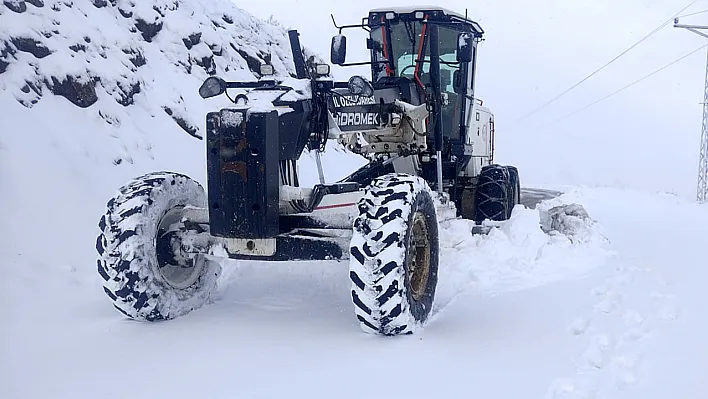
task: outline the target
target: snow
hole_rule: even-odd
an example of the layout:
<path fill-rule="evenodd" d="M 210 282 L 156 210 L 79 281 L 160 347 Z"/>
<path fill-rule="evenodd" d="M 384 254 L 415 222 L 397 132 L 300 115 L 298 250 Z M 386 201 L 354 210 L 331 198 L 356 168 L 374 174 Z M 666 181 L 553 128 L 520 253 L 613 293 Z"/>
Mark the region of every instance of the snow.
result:
<path fill-rule="evenodd" d="M 377 13 L 384 12 L 392 12 L 400 14 L 407 14 L 412 13 L 418 11 L 442 11 L 444 14 L 454 16 L 465 19 L 465 16 L 458 13 L 439 6 L 427 5 L 418 5 L 414 6 L 405 6 L 377 8 L 374 8 L 368 11 Z"/>
<path fill-rule="evenodd" d="M 96 81 L 97 96 L 109 95 L 117 101 L 134 102 L 152 115 L 163 114 L 167 109 L 184 119 L 200 133 L 203 129 L 201 121 L 209 104 L 228 102 L 225 97 L 207 103 L 198 96 L 198 87 L 211 73 L 227 80 L 253 81 L 257 78 L 249 69 L 247 57 L 263 64 L 268 57 L 278 77 L 286 78 L 294 71 L 286 29 L 249 16 L 227 0 L 208 0 L 200 3 L 162 0 L 149 2 L 122 1 L 100 8 L 87 1 L 71 3 L 54 0 L 47 0 L 42 8 L 29 7 L 22 15 L 6 10 L 0 17 L 0 43 L 7 42 L 13 50 L 7 57 L 8 67 L 0 76 L 0 87 L 10 92 L 27 106 L 32 107 L 38 96 L 34 91 L 22 89 L 27 84 L 37 86 L 43 95 L 48 94 L 46 86 L 53 78 L 62 81 L 68 76 L 83 82 Z M 41 58 L 17 49 L 13 43 L 19 38 L 30 38 L 44 46 L 52 53 Z M 157 21 L 163 25 L 161 29 L 148 43 L 136 27 L 141 19 L 151 23 Z M 131 87 L 138 87 L 141 91 L 129 96 Z M 139 54 L 144 60 L 144 66 L 134 60 Z M 103 102 L 96 106 L 109 107 L 113 104 Z M 76 51 L 69 49 L 76 44 L 82 46 Z M 61 11 L 52 11 L 57 6 Z"/>
<path fill-rule="evenodd" d="M 237 127 L 241 125 L 243 121 L 243 113 L 238 111 L 234 111 L 228 110 L 230 111 L 225 111 L 221 113 L 221 121 L 224 126 Z"/>
<path fill-rule="evenodd" d="M 278 84 L 287 89 L 281 90 L 272 90 L 262 91 L 256 90 L 248 92 L 248 115 L 255 113 L 269 112 L 276 109 L 279 115 L 293 111 L 288 107 L 275 107 L 272 102 L 277 101 L 293 102 L 311 98 L 310 80 L 306 79 L 284 78 L 286 79 L 278 79 Z"/>
<path fill-rule="evenodd" d="M 1 247 L 5 276 L 0 284 L 2 328 L 2 381 L 9 397 L 121 397 L 126 389 L 135 397 L 271 397 L 278 396 L 359 398 L 361 389 L 398 394 L 402 397 L 578 397 L 595 392 L 596 397 L 648 398 L 698 397 L 708 389 L 702 373 L 708 365 L 708 354 L 702 342 L 705 269 L 699 256 L 707 243 L 708 210 L 669 197 L 619 190 L 575 190 L 560 201 L 584 203 L 608 236 L 574 244 L 560 236 L 551 238 L 538 231 L 539 211 L 517 208 L 511 222 L 488 236 L 471 236 L 465 223 L 457 220 L 444 227 L 442 266 L 438 296 L 431 321 L 420 335 L 383 340 L 362 334 L 352 314 L 346 265 L 333 262 L 294 264 L 226 262 L 216 302 L 181 318 L 160 325 L 125 321 L 109 305 L 94 274 L 92 244 L 103 201 L 122 178 L 110 172 L 105 180 L 85 180 L 86 169 L 72 170 L 73 159 L 64 151 L 8 138 L 3 155 L 34 149 L 35 154 L 57 162 L 52 176 L 29 170 L 0 179 L 3 192 L 18 193 L 22 177 L 41 183 L 23 195 L 2 196 L 3 209 L 14 209 Z M 62 227 L 62 235 L 42 242 L 43 253 L 38 253 L 36 240 L 26 240 L 35 228 L 18 215 L 32 215 L 35 221 L 45 220 Z M 411 371 L 398 365 L 424 361 L 428 382 L 394 385 L 389 381 L 405 381 Z M 654 215 L 668 213 L 681 222 L 681 230 L 656 223 Z M 45 192 L 63 192 L 51 210 L 39 205 Z M 382 376 L 368 379 L 364 388 L 341 389 L 359 375 Z M 2 171 L 19 164 L 15 156 L 2 156 Z"/>
<path fill-rule="evenodd" d="M 85 2 L 46 2 L 44 9 L 28 5 L 26 13 L 16 14 L 0 6 L 0 36 L 37 32 L 57 19 L 64 32 L 45 43 L 54 53 L 37 61 L 21 51 L 0 78 L 0 108 L 3 122 L 0 136 L 0 209 L 4 209 L 0 248 L 0 383 L 7 398 L 151 398 L 314 397 L 361 398 L 375 392 L 385 397 L 586 398 L 701 398 L 708 395 L 708 347 L 705 343 L 706 266 L 704 249 L 708 246 L 708 208 L 672 195 L 615 188 L 539 186 L 564 191 L 564 195 L 531 209 L 516 207 L 512 219 L 485 235 L 471 235 L 469 221 L 448 221 L 441 226 L 442 253 L 439 288 L 430 321 L 418 335 L 385 339 L 363 334 L 354 315 L 346 262 L 274 263 L 225 261 L 214 303 L 170 322 L 151 324 L 127 321 L 109 304 L 96 271 L 95 238 L 106 201 L 130 178 L 150 171 L 168 170 L 187 174 L 206 184 L 205 143 L 186 135 L 160 107 L 171 106 L 203 130 L 205 113 L 229 103 L 225 96 L 202 101 L 196 91 L 207 74 L 195 66 L 189 75 L 176 65 L 188 52 L 181 41 L 204 16 L 228 8 L 230 17 L 244 24 L 221 40 L 224 30 L 203 29 L 202 41 L 229 48 L 230 40 L 266 39 L 257 32 L 269 31 L 278 44 L 277 29 L 219 1 L 180 4 L 181 16 L 166 18 L 162 34 L 149 44 L 125 33 L 123 23 Z M 82 70 L 89 67 L 102 77 L 95 105 L 82 109 L 44 90 L 38 102 L 25 107 L 17 100 L 35 98 L 21 90 L 26 80 Z M 322 157 L 328 181 L 339 180 L 365 161 L 331 143 Z M 566 204 L 581 204 L 590 219 L 566 218 L 564 234 L 545 234 L 540 225 L 552 208 Z M 114 101 L 118 82 L 141 81 L 143 90 L 127 108 Z M 119 47 L 141 48 L 148 63 L 133 73 Z M 313 154 L 304 154 L 300 167 L 304 186 L 318 182 Z M 235 54 L 232 69 L 217 73 L 226 78 L 256 79 Z M 65 46 L 81 40 L 88 33 L 96 47 L 72 59 Z M 281 75 L 291 68 L 286 54 L 273 63 Z M 152 10 L 136 3 L 135 15 L 153 19 Z M 252 50 L 264 43 L 254 42 L 243 47 Z M 80 11 L 95 23 L 86 25 Z M 154 2 L 167 7 L 173 2 Z"/>
<path fill-rule="evenodd" d="M 582 275 L 603 265 L 612 254 L 612 250 L 603 234 L 600 225 L 591 223 L 583 240 L 574 241 L 572 236 L 563 234 L 549 235 L 543 232 L 540 226 L 543 220 L 543 207 L 547 204 L 542 204 L 536 210 L 528 209 L 521 206 L 516 207 L 509 221 L 498 228 L 493 228 L 488 235 L 470 235 L 474 223 L 467 221 L 442 222 L 441 231 L 442 246 L 444 250 L 442 264 L 453 265 L 447 272 L 458 275 L 446 281 L 463 285 L 467 284 L 464 276 L 475 276 L 471 281 L 480 290 L 493 292 L 503 287 L 506 290 L 522 290 Z"/>
<path fill-rule="evenodd" d="M 310 81 L 309 79 L 283 78 L 280 85 L 288 87 L 292 89 L 292 90 L 286 92 L 281 98 L 281 100 L 286 101 L 297 101 L 312 98 L 312 93 Z"/>
<path fill-rule="evenodd" d="M 343 43 L 346 42 L 345 36 L 340 34 L 334 36 L 332 40 L 332 44 L 331 48 L 333 53 L 338 54 L 342 52 L 342 51 L 346 51 L 346 47 L 343 49 L 341 48 Z"/>
<path fill-rule="evenodd" d="M 245 105 L 248 109 L 247 118 L 253 113 L 266 113 L 277 109 L 273 104 L 273 103 L 277 98 L 284 94 L 284 91 L 276 90 L 278 91 L 251 91 L 248 95 L 248 103 Z"/>
<path fill-rule="evenodd" d="M 463 48 L 467 47 L 469 42 L 471 39 L 472 38 L 468 35 L 460 35 L 458 39 L 458 48 L 462 49 Z"/>

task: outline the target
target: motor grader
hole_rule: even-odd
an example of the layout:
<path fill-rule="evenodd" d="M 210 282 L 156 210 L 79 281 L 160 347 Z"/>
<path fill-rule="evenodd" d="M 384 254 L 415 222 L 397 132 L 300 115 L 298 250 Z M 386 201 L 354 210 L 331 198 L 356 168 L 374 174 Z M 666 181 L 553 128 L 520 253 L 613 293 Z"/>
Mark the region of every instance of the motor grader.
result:
<path fill-rule="evenodd" d="M 331 63 L 339 66 L 370 65 L 371 77 L 353 76 L 343 83 L 330 77 L 330 65 L 305 63 L 297 31 L 289 31 L 296 76 L 276 76 L 271 65 L 263 65 L 258 80 L 231 83 L 213 75 L 205 80 L 198 93 L 205 98 L 226 94 L 234 105 L 206 114 L 207 187 L 187 176 L 169 171 L 150 173 L 127 182 L 108 203 L 97 240 L 98 268 L 106 293 L 117 310 L 132 319 L 152 321 L 172 319 L 205 305 L 216 287 L 223 258 L 265 261 L 335 260 L 348 262 L 354 312 L 365 332 L 384 335 L 410 334 L 426 323 L 434 301 L 439 269 L 439 223 L 442 218 L 459 217 L 481 222 L 506 220 L 521 197 L 517 168 L 494 164 L 494 116 L 475 95 L 478 46 L 484 33 L 480 25 L 461 14 L 435 7 L 373 9 L 357 24 L 340 26 L 331 43 Z M 333 141 L 369 160 L 367 164 L 339 181 L 326 184 L 320 156 Z M 345 29 L 365 29 L 370 60 L 347 63 Z M 306 151 L 316 157 L 320 184 L 302 188 L 298 160 Z"/>

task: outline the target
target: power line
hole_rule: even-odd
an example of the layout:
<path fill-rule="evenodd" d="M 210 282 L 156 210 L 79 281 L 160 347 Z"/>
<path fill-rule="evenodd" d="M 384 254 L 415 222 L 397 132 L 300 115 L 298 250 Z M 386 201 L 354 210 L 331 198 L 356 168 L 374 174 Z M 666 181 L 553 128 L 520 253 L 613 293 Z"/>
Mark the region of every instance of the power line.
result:
<path fill-rule="evenodd" d="M 561 118 L 554 120 L 554 121 L 542 126 L 543 127 L 551 125 L 566 119 L 591 107 L 639 83 L 647 79 L 672 66 L 705 48 L 708 47 L 708 43 L 696 49 L 674 61 L 637 80 L 610 94 L 602 98 L 579 109 L 568 114 Z"/>
<path fill-rule="evenodd" d="M 666 21 L 628 48 L 611 60 L 572 86 L 534 110 L 512 122 L 516 123 L 527 118 L 532 115 L 543 109 L 583 83 L 620 58 L 670 23 L 679 15 L 687 9 L 699 1 L 700 0 L 693 0 L 686 6 L 679 11 Z"/>
<path fill-rule="evenodd" d="M 683 15 L 676 18 L 683 18 L 692 16 L 702 14 L 708 12 L 708 10 L 702 10 L 704 11 L 700 11 L 689 14 Z"/>

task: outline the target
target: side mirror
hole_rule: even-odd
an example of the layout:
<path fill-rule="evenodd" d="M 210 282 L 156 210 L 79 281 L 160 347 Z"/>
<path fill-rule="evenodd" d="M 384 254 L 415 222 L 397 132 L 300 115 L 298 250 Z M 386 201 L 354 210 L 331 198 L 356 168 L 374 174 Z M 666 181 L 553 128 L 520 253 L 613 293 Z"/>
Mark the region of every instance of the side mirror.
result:
<path fill-rule="evenodd" d="M 348 89 L 351 94 L 357 96 L 371 97 L 374 93 L 374 90 L 372 84 L 361 76 L 352 76 L 348 82 Z"/>
<path fill-rule="evenodd" d="M 457 62 L 467 63 L 472 61 L 473 55 L 473 39 L 471 33 L 461 33 L 458 35 L 457 52 Z"/>
<path fill-rule="evenodd" d="M 226 83 L 223 79 L 216 77 L 212 76 L 207 78 L 204 82 L 199 89 L 199 93 L 202 98 L 208 98 L 216 96 L 221 94 L 225 92 L 226 88 Z"/>
<path fill-rule="evenodd" d="M 341 65 L 345 63 L 346 55 L 346 37 L 340 34 L 332 37 L 331 48 L 331 63 L 337 65 Z"/>

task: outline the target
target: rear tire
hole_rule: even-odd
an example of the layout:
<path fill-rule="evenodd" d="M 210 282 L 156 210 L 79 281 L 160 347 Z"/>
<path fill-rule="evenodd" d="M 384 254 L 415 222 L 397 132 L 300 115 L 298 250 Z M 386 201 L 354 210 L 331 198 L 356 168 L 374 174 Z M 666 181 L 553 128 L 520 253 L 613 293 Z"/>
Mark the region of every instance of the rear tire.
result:
<path fill-rule="evenodd" d="M 512 214 L 513 209 L 516 205 L 521 203 L 520 198 L 521 193 L 519 173 L 517 168 L 513 166 L 507 166 L 509 174 L 509 185 L 510 189 L 509 202 L 509 214 Z"/>
<path fill-rule="evenodd" d="M 509 171 L 507 167 L 495 164 L 491 164 L 483 167 L 480 173 L 477 187 L 475 195 L 475 222 L 480 223 L 485 220 L 500 221 L 506 220 L 510 217 L 513 191 L 511 184 Z"/>
<path fill-rule="evenodd" d="M 388 174 L 374 180 L 358 204 L 359 216 L 355 219 L 350 249 L 350 278 L 352 282 L 352 298 L 356 315 L 364 332 L 388 336 L 413 333 L 425 324 L 431 311 L 437 286 L 439 257 L 438 225 L 432 190 L 423 179 L 405 174 Z"/>
<path fill-rule="evenodd" d="M 116 309 L 129 318 L 148 321 L 166 320 L 181 316 L 206 304 L 216 287 L 221 270 L 219 263 L 211 261 L 200 255 L 190 259 L 182 255 L 169 234 L 165 234 L 167 227 L 179 221 L 179 212 L 184 206 L 207 207 L 206 193 L 200 184 L 186 176 L 170 172 L 156 172 L 139 177 L 124 185 L 116 196 L 108 201 L 106 212 L 99 222 L 100 233 L 95 244 L 98 254 L 98 272 L 103 281 L 104 291 L 113 303 Z"/>

